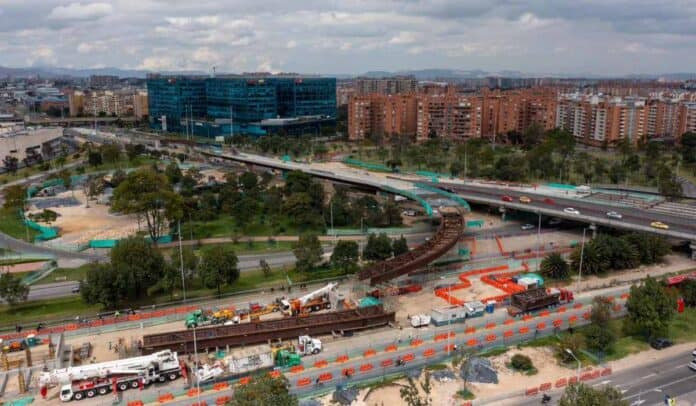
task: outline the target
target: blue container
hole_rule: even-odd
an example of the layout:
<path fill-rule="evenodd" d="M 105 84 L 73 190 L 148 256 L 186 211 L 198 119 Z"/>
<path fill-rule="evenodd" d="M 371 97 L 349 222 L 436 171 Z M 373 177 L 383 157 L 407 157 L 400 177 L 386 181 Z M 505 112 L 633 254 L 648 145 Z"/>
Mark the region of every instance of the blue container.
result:
<path fill-rule="evenodd" d="M 486 306 L 486 312 L 489 313 L 493 313 L 495 309 L 495 303 L 487 303 Z"/>

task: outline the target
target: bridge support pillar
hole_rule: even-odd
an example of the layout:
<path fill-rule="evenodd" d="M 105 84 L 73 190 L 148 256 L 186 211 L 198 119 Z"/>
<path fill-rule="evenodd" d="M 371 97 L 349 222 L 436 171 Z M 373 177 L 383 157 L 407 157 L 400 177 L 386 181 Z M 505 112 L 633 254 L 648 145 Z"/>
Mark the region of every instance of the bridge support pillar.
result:
<path fill-rule="evenodd" d="M 592 238 L 595 238 L 597 233 L 597 228 L 596 224 L 592 223 L 589 227 L 592 232 Z"/>
<path fill-rule="evenodd" d="M 696 241 L 691 241 L 689 246 L 691 250 L 691 258 L 692 260 L 696 260 Z"/>

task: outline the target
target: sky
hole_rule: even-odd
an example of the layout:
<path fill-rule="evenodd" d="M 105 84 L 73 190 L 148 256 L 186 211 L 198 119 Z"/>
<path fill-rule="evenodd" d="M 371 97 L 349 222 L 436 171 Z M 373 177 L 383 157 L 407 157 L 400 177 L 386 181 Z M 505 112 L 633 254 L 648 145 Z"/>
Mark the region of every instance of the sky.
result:
<path fill-rule="evenodd" d="M 394 71 L 433 68 L 497 71 L 512 70 L 538 74 L 547 73 L 618 75 L 639 73 L 696 72 L 696 0 L 535 0 L 216 0 L 82 0 L 78 2 L 55 0 L 0 0 L 0 67 L 55 66 L 73 68 L 113 67 L 152 70 L 193 70 L 225 72 L 277 71 L 328 74 L 354 74 L 378 70 Z"/>

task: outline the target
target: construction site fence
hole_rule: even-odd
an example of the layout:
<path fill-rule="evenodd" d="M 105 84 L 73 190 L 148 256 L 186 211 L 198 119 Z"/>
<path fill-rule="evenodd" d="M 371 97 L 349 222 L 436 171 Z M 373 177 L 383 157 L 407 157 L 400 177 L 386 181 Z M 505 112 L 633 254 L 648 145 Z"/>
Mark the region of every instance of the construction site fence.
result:
<path fill-rule="evenodd" d="M 141 307 L 135 310 L 135 314 L 127 314 L 126 310 L 121 310 L 120 318 L 106 317 L 100 320 L 94 315 L 89 315 L 88 319 L 83 318 L 78 324 L 74 318 L 49 321 L 44 321 L 45 328 L 38 332 L 27 328 L 20 333 L 9 333 L 15 330 L 15 323 L 0 325 L 0 331 L 6 332 L 0 336 L 4 340 L 22 338 L 30 334 L 44 335 L 62 333 L 66 336 L 71 337 L 94 334 L 100 332 L 111 332 L 141 327 L 148 327 L 175 321 L 181 321 L 191 312 L 202 307 L 211 306 L 223 306 L 218 302 L 222 299 L 232 299 L 242 296 L 250 296 L 260 293 L 268 293 L 272 287 L 267 287 L 223 294 L 219 296 L 214 295 L 183 300 Z M 309 286 L 314 285 L 321 285 L 331 282 L 346 280 L 346 276 L 329 277 L 304 283 Z M 288 294 L 288 289 L 286 285 L 284 290 L 274 287 L 279 296 Z M 293 284 L 293 289 L 297 289 L 297 284 Z"/>
<path fill-rule="evenodd" d="M 36 231 L 40 234 L 34 237 L 34 241 L 45 241 L 57 238 L 58 236 L 58 230 L 54 228 L 42 226 L 35 222 L 25 217 L 23 212 L 22 214 L 23 220 L 26 226 L 31 229 Z"/>

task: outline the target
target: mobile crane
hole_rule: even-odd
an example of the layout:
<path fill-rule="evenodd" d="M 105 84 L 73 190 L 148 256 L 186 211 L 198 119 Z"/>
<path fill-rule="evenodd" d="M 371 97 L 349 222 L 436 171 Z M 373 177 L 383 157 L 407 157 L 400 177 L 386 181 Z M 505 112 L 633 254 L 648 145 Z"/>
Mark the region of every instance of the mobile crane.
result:
<path fill-rule="evenodd" d="M 330 309 L 331 307 L 330 295 L 339 284 L 332 282 L 321 288 L 307 294 L 297 299 L 290 299 L 292 300 L 283 299 L 280 301 L 282 314 L 289 316 L 322 310 L 323 309 Z"/>

